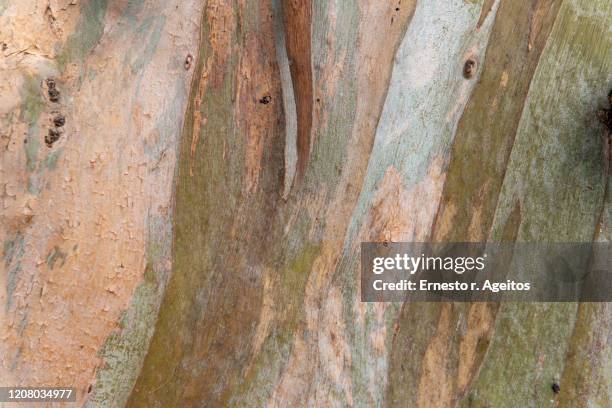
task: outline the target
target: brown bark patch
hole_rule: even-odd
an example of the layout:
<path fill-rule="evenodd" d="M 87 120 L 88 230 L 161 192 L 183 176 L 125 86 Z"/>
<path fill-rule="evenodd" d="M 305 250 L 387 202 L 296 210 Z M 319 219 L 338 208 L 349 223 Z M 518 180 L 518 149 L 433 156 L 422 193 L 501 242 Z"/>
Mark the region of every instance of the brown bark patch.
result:
<path fill-rule="evenodd" d="M 470 305 L 467 318 L 467 328 L 459 347 L 459 362 L 457 376 L 457 388 L 460 395 L 466 392 L 482 361 L 486 350 L 492 337 L 492 330 L 495 320 L 495 316 L 496 306 L 488 303 L 475 303 Z"/>
<path fill-rule="evenodd" d="M 450 371 L 447 369 L 448 359 L 446 355 L 449 351 L 451 346 L 450 341 L 452 337 L 450 332 L 451 318 L 451 303 L 446 303 L 441 306 L 441 311 L 435 336 L 432 339 L 424 355 L 421 367 L 421 374 L 418 389 L 418 393 L 417 408 L 444 407 L 450 407 L 453 396 L 453 386 Z"/>
<path fill-rule="evenodd" d="M 276 123 L 281 114 L 280 97 L 280 85 L 274 57 L 274 44 L 270 35 L 266 37 L 247 34 L 244 44 L 245 51 L 240 57 L 237 74 L 236 116 L 238 120 L 241 133 L 244 134 L 246 146 L 245 153 L 245 173 L 244 182 L 247 193 L 252 193 L 257 186 L 262 164 L 264 144 L 271 139 L 276 128 Z M 265 20 L 260 23 L 266 31 L 272 31 L 272 16 L 268 14 Z"/>

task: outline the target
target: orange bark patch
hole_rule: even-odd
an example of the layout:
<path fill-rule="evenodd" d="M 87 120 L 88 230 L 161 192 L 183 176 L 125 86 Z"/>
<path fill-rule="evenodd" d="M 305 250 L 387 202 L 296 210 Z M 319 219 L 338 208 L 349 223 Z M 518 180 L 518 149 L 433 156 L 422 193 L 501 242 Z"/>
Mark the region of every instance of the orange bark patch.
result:
<path fill-rule="evenodd" d="M 403 187 L 404 182 L 402 176 L 394 167 L 390 167 L 379 184 L 373 202 L 369 220 L 364 226 L 362 236 L 364 240 L 385 241 L 417 241 L 427 239 L 433 220 L 444 181 L 444 177 L 441 158 L 437 158 L 432 162 L 427 176 L 409 189 Z"/>
<path fill-rule="evenodd" d="M 449 358 L 444 354 L 451 349 L 450 338 L 450 324 L 451 304 L 445 302 L 442 307 L 436 334 L 430 343 L 423 358 L 422 366 L 422 370 L 418 387 L 418 395 L 417 408 L 443 407 L 450 407 L 452 399 L 453 391 L 449 371 L 445 365 Z"/>

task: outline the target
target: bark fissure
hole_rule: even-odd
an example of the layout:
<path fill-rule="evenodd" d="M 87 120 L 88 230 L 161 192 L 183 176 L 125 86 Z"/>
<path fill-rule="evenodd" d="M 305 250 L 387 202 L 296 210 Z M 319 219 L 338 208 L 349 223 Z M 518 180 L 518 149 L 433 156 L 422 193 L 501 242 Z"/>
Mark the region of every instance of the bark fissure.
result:
<path fill-rule="evenodd" d="M 297 160 L 294 184 L 296 188 L 300 186 L 304 176 L 309 159 L 312 144 L 313 98 L 313 79 L 311 54 L 312 50 L 311 32 L 312 28 L 312 9 L 311 0 L 282 0 L 282 9 L 284 20 L 286 47 L 291 75 L 297 115 Z"/>

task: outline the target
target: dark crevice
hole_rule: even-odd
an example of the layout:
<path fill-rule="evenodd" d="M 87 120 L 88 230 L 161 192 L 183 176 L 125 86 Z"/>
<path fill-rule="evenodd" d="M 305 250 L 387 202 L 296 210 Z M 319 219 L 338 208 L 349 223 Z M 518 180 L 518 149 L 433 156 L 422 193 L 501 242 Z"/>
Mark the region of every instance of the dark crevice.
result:
<path fill-rule="evenodd" d="M 311 55 L 311 35 L 312 13 L 310 0 L 299 1 L 293 0 L 282 0 L 282 8 L 285 36 L 285 43 L 290 69 L 297 116 L 297 160 L 294 187 L 298 187 L 303 179 L 308 164 L 311 148 L 311 138 L 313 107 L 313 79 Z"/>

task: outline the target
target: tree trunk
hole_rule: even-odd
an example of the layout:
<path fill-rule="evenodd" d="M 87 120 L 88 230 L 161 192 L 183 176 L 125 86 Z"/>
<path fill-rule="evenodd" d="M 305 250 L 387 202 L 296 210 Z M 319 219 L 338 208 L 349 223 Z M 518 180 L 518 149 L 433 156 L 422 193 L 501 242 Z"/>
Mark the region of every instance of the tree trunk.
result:
<path fill-rule="evenodd" d="M 605 127 L 596 120 L 612 85 L 612 3 L 604 0 L 418 0 L 341 2 L 336 0 L 208 1 L 186 0 L 0 0 L 0 110 L 3 266 L 0 296 L 0 386 L 76 386 L 80 407 L 288 407 L 292 406 L 485 407 L 606 407 L 611 405 L 612 309 L 609 303 L 365 303 L 360 301 L 359 252 L 361 241 L 508 242 L 610 242 L 609 155 Z"/>

